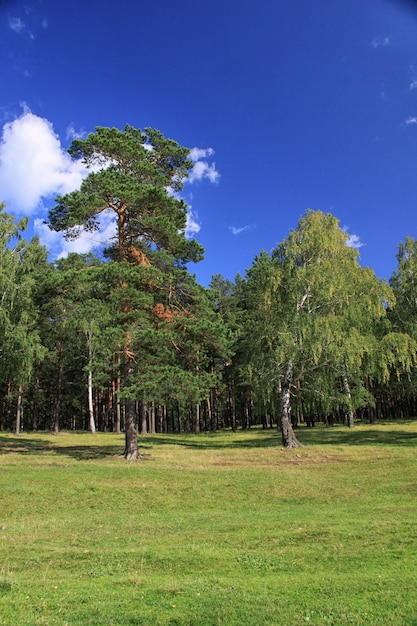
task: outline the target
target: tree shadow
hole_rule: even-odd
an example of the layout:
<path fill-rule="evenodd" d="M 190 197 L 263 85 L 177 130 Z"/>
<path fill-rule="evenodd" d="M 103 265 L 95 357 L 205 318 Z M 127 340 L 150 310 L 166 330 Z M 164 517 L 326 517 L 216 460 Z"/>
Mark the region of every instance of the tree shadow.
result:
<path fill-rule="evenodd" d="M 79 461 L 98 460 L 102 460 L 106 458 L 117 457 L 123 458 L 123 445 L 103 445 L 99 446 L 90 444 L 81 446 L 72 445 L 68 446 L 54 446 L 49 449 L 58 455 L 66 456 L 73 459 Z"/>
<path fill-rule="evenodd" d="M 337 446 L 341 445 L 352 446 L 400 446 L 417 447 L 417 433 L 411 433 L 401 429 L 402 424 L 398 424 L 399 430 L 382 430 L 378 427 L 380 424 L 373 425 L 369 425 L 365 428 L 342 429 L 340 426 L 336 427 L 329 427 L 319 426 L 315 428 L 307 429 L 303 429 L 301 440 L 305 445 L 328 445 Z"/>
<path fill-rule="evenodd" d="M 192 433 L 174 434 L 138 435 L 138 447 L 143 459 L 149 458 L 152 447 L 174 445 L 196 450 L 235 449 L 256 449 L 281 448 L 281 438 L 277 430 L 267 430 L 255 428 L 235 433 L 223 431 L 204 432 L 199 435 Z M 327 427 L 319 424 L 314 428 L 301 427 L 296 430 L 296 436 L 305 446 L 380 446 L 391 447 L 400 446 L 417 447 L 417 433 L 409 433 L 401 427 L 410 421 L 398 423 L 398 430 L 382 430 L 379 424 L 371 425 L 367 424 L 357 428 L 349 429 L 340 425 Z M 22 455 L 38 455 L 67 457 L 79 461 L 99 460 L 123 457 L 124 442 L 121 438 L 120 444 L 111 444 L 97 445 L 94 441 L 94 436 L 87 433 L 82 434 L 89 438 L 81 445 L 66 445 L 63 437 L 58 444 L 40 435 L 31 437 L 17 436 L 10 433 L 0 433 L 0 455 L 15 453 Z"/>
<path fill-rule="evenodd" d="M 350 429 L 346 427 L 318 425 L 314 428 L 301 427 L 296 429 L 295 433 L 300 442 L 306 446 L 319 445 L 339 446 L 343 445 L 364 446 L 400 446 L 417 447 L 417 433 L 411 433 L 401 429 L 385 431 L 367 424 L 365 428 L 356 428 Z M 244 449 L 282 447 L 280 434 L 275 430 L 270 430 L 270 436 L 266 436 L 266 431 L 254 430 L 253 437 L 237 438 L 232 438 L 229 442 L 224 440 L 225 434 L 221 431 L 221 440 L 216 438 L 216 433 L 203 433 L 199 435 L 190 434 L 174 435 L 146 435 L 139 440 L 152 445 L 176 445 L 193 449 Z"/>
<path fill-rule="evenodd" d="M 53 455 L 66 456 L 78 460 L 92 460 L 108 458 L 109 457 L 122 456 L 123 450 L 123 442 L 118 445 L 96 445 L 92 442 L 88 442 L 84 445 L 64 445 L 60 439 L 60 445 L 56 445 L 53 441 L 36 437 L 25 437 L 8 434 L 0 434 L 0 455 L 13 453 L 25 456 L 35 454 L 49 456 Z"/>
<path fill-rule="evenodd" d="M 34 437 L 28 438 L 23 437 L 20 435 L 14 435 L 10 434 L 0 434 L 0 455 L 4 454 L 17 453 L 24 455 L 31 454 L 34 452 L 40 452 L 40 453 L 51 450 L 51 444 L 49 440 Z"/>
<path fill-rule="evenodd" d="M 210 433 L 205 432 L 197 435 L 191 433 L 166 435 L 145 435 L 139 437 L 139 444 L 142 448 L 142 442 L 152 445 L 176 445 L 193 449 L 235 449 L 268 448 L 280 446 L 281 439 L 276 430 L 270 430 L 270 437 L 265 436 L 265 431 L 257 431 L 263 435 L 256 436 L 257 430 L 253 429 L 253 437 L 246 436 L 240 440 L 234 439 L 232 433 L 225 433 L 221 431 Z M 223 439 L 230 434 L 230 441 L 228 442 Z M 252 431 L 238 431 L 247 433 Z"/>
<path fill-rule="evenodd" d="M 238 435 L 245 432 L 245 437 L 237 438 L 230 432 L 221 431 L 209 432 L 203 432 L 197 436 L 193 433 L 171 434 L 150 434 L 138 436 L 138 447 L 143 459 L 147 458 L 151 449 L 156 446 L 175 445 L 197 450 L 269 448 L 280 446 L 281 439 L 276 430 L 266 431 L 254 428 L 250 431 L 238 431 Z M 76 460 L 97 460 L 112 457 L 122 457 L 124 441 L 120 440 L 120 445 L 95 445 L 93 436 L 83 432 L 86 437 L 91 437 L 90 441 L 79 445 L 66 445 L 62 438 L 57 445 L 49 439 L 19 436 L 9 434 L 0 435 L 0 454 L 17 453 L 24 455 L 29 455 L 35 453 L 42 454 L 67 456 Z M 249 432 L 254 434 L 248 438 Z"/>

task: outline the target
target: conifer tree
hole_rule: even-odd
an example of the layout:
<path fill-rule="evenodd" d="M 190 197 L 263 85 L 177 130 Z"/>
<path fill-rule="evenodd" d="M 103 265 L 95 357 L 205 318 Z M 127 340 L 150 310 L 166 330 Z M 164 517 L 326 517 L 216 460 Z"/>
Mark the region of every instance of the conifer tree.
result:
<path fill-rule="evenodd" d="M 93 231 L 98 229 L 100 217 L 104 210 L 113 212 L 116 223 L 116 234 L 105 253 L 115 264 L 108 270 L 118 283 L 116 289 L 124 331 L 122 355 L 123 385 L 121 392 L 125 402 L 126 420 L 125 426 L 126 442 L 124 454 L 127 459 L 138 458 L 136 415 L 137 390 L 134 383 L 135 364 L 140 361 L 142 353 L 141 340 L 144 327 L 150 329 L 152 311 L 158 298 L 158 292 L 163 291 L 169 282 L 164 275 L 165 268 L 182 267 L 189 261 L 200 261 L 204 250 L 198 243 L 185 237 L 187 205 L 177 196 L 193 164 L 188 158 L 189 150 L 170 139 L 165 138 L 159 131 L 147 128 L 143 131 L 127 125 L 124 130 L 99 127 L 85 139 L 75 140 L 69 150 L 73 158 L 82 160 L 91 170 L 79 190 L 58 198 L 56 206 L 49 213 L 49 224 L 52 229 L 66 232 L 67 237 L 77 237 L 82 229 Z"/>

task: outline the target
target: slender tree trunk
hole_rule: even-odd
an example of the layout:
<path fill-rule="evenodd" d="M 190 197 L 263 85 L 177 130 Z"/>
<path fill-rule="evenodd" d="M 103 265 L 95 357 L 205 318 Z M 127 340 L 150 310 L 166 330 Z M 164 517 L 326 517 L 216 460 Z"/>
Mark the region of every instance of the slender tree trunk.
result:
<path fill-rule="evenodd" d="M 38 394 L 40 383 L 39 379 L 37 376 L 35 379 L 33 396 L 32 413 L 32 431 L 36 431 L 38 427 Z"/>
<path fill-rule="evenodd" d="M 231 422 L 231 427 L 233 432 L 236 432 L 237 428 L 236 421 L 236 407 L 235 392 L 233 382 L 231 388 L 229 388 L 230 400 Z"/>
<path fill-rule="evenodd" d="M 201 430 L 200 411 L 200 402 L 198 402 L 195 407 L 196 411 L 195 416 L 194 430 L 195 434 L 199 434 Z M 198 381 L 199 375 L 199 349 L 197 349 L 197 358 L 196 373 L 196 377 Z"/>
<path fill-rule="evenodd" d="M 85 334 L 86 334 L 87 343 L 88 347 L 88 356 L 89 360 L 88 365 L 88 400 L 89 422 L 89 428 L 92 434 L 96 434 L 96 428 L 94 416 L 93 389 L 92 358 L 93 360 L 92 337 L 92 330 L 88 329 Z"/>
<path fill-rule="evenodd" d="M 6 428 L 11 429 L 12 427 L 12 401 L 13 381 L 9 379 L 7 386 L 7 392 L 5 404 L 4 409 L 4 413 L 6 416 Z"/>
<path fill-rule="evenodd" d="M 19 435 L 21 427 L 22 411 L 23 388 L 23 386 L 21 383 L 18 388 L 17 404 L 16 413 L 15 431 L 15 435 Z"/>
<path fill-rule="evenodd" d="M 167 406 L 165 405 L 163 405 L 163 427 L 162 432 L 167 433 L 168 433 L 168 423 Z"/>
<path fill-rule="evenodd" d="M 251 425 L 250 414 L 251 414 L 250 409 L 250 399 L 245 393 L 244 400 L 244 427 L 245 429 L 249 429 Z"/>
<path fill-rule="evenodd" d="M 201 429 L 200 422 L 200 403 L 197 403 L 195 407 L 195 419 L 194 430 L 195 434 L 199 434 Z"/>
<path fill-rule="evenodd" d="M 125 444 L 124 457 L 129 461 L 138 459 L 140 456 L 138 449 L 137 442 L 136 411 L 136 402 L 128 399 L 125 406 L 126 411 L 125 424 Z"/>
<path fill-rule="evenodd" d="M 180 401 L 177 402 L 178 420 L 178 433 L 182 433 L 182 418 L 181 416 L 182 410 Z M 175 429 L 174 427 L 174 431 L 175 433 Z M 174 424 L 175 426 L 175 421 Z"/>
<path fill-rule="evenodd" d="M 147 433 L 147 405 L 145 400 L 141 398 L 140 405 L 140 416 L 141 430 L 140 428 L 141 435 L 146 435 Z"/>
<path fill-rule="evenodd" d="M 120 377 L 121 376 L 117 375 L 117 379 L 115 382 L 114 396 L 116 403 L 116 413 L 115 432 L 120 434 L 121 430 L 121 404 L 119 396 L 120 386 Z"/>
<path fill-rule="evenodd" d="M 136 410 L 136 401 L 128 398 L 125 403 L 125 445 L 124 456 L 128 461 L 139 459 L 140 457 L 137 441 Z M 124 381 L 125 387 L 128 389 L 132 373 L 132 366 L 129 359 L 125 366 L 125 372 Z"/>
<path fill-rule="evenodd" d="M 347 416 L 347 424 L 349 428 L 353 428 L 354 424 L 354 413 L 352 407 L 352 398 L 349 383 L 345 371 L 343 374 L 343 384 L 345 393 L 347 397 L 347 405 L 348 409 Z"/>
<path fill-rule="evenodd" d="M 57 385 L 56 396 L 52 412 L 51 431 L 56 435 L 59 431 L 59 425 L 61 409 L 63 373 L 63 365 L 64 343 L 61 341 L 59 341 L 58 350 L 58 378 Z"/>
<path fill-rule="evenodd" d="M 94 415 L 93 393 L 92 376 L 92 372 L 89 368 L 88 375 L 88 397 L 89 419 L 89 427 L 92 434 L 96 434 L 96 429 Z"/>
<path fill-rule="evenodd" d="M 155 403 L 156 402 L 152 401 L 150 406 L 149 417 L 149 430 L 151 434 L 155 434 L 156 429 L 155 422 Z"/>
<path fill-rule="evenodd" d="M 207 410 L 208 420 L 210 424 L 210 431 L 211 431 L 215 430 L 213 422 L 213 416 L 210 398 L 210 395 L 207 399 Z"/>
<path fill-rule="evenodd" d="M 282 443 L 285 448 L 304 447 L 297 439 L 295 436 L 291 421 L 291 387 L 292 365 L 291 359 L 287 364 L 285 375 L 281 391 L 281 425 Z"/>

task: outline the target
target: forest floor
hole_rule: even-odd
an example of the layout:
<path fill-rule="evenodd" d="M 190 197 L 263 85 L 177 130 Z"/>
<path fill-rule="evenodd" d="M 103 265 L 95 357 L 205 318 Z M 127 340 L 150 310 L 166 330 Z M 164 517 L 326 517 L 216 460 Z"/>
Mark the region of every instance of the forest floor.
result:
<path fill-rule="evenodd" d="M 129 464 L 121 456 L 124 435 L 105 433 L 22 433 L 19 437 L 0 432 L 0 626 L 103 626 L 153 625 L 205 626 L 297 626 L 306 624 L 417 625 L 417 421 L 399 421 L 374 425 L 358 424 L 352 431 L 340 426 L 299 429 L 297 436 L 307 447 L 283 451 L 277 431 L 254 428 L 246 431 L 175 435 L 150 435 L 138 438 L 143 459 Z"/>

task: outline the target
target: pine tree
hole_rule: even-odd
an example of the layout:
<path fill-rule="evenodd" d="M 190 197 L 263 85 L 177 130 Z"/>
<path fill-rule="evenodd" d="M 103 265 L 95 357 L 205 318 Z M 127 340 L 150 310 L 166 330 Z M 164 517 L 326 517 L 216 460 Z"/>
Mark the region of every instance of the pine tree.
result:
<path fill-rule="evenodd" d="M 92 170 L 82 184 L 80 190 L 58 198 L 57 205 L 50 211 L 49 222 L 51 229 L 65 231 L 68 237 L 77 237 L 82 229 L 95 231 L 99 226 L 99 219 L 103 211 L 112 211 L 116 221 L 116 237 L 105 253 L 114 263 L 108 270 L 118 283 L 114 293 L 119 300 L 120 314 L 124 329 L 123 345 L 121 359 L 123 370 L 123 385 L 119 396 L 124 399 L 126 418 L 125 428 L 126 442 L 124 454 L 127 459 L 138 458 L 136 415 L 137 390 L 134 380 L 135 365 L 141 360 L 143 352 L 141 341 L 144 329 L 151 332 L 151 313 L 155 306 L 158 292 L 163 291 L 170 282 L 164 274 L 166 267 L 184 267 L 188 261 L 196 262 L 202 258 L 203 250 L 198 243 L 185 237 L 187 206 L 178 195 L 193 163 L 188 159 L 189 150 L 166 138 L 157 130 L 148 129 L 142 130 L 127 126 L 123 131 L 113 128 L 98 128 L 85 139 L 74 141 L 69 151 L 73 158 L 80 159 Z"/>

